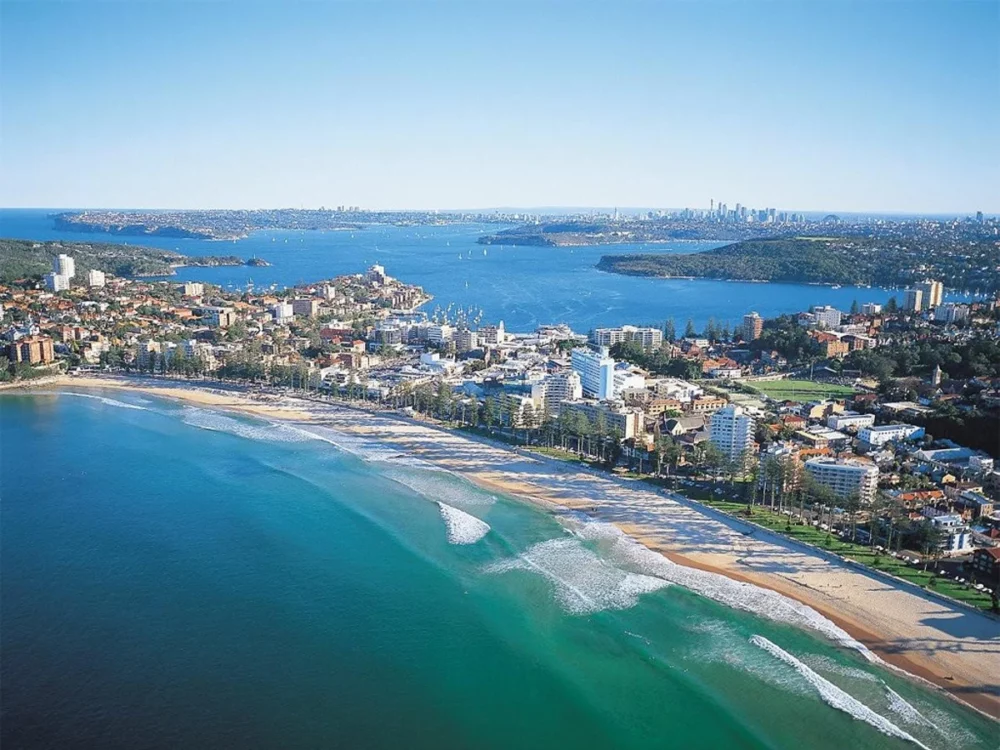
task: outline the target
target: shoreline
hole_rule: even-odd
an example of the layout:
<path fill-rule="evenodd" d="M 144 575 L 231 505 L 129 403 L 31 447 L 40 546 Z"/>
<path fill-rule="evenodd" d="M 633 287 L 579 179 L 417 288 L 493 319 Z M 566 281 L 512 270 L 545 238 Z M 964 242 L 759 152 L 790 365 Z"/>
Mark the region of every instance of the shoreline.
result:
<path fill-rule="evenodd" d="M 676 564 L 770 590 L 813 609 L 861 643 L 889 665 L 938 688 L 960 702 L 993 719 L 1000 719 L 1000 624 L 988 616 L 932 600 L 791 546 L 743 535 L 689 501 L 691 507 L 642 486 L 630 487 L 554 459 L 524 454 L 508 446 L 393 413 L 271 394 L 259 394 L 239 386 L 227 387 L 215 381 L 170 380 L 101 375 L 47 378 L 18 385 L 13 392 L 29 392 L 42 387 L 129 390 L 273 420 L 325 424 L 343 432 L 401 445 L 403 449 L 491 491 L 500 492 L 552 512 L 578 510 L 599 521 L 610 521 L 631 539 Z"/>

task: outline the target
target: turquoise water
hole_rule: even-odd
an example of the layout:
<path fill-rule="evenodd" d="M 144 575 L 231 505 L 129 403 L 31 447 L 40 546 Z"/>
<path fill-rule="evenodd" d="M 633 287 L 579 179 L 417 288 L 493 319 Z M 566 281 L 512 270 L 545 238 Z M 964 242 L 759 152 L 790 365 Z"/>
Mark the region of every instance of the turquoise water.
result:
<path fill-rule="evenodd" d="M 310 433 L 143 396 L 89 393 L 0 397 L 2 624 L 0 647 L 3 747 L 323 747 L 532 748 L 536 747 L 865 748 L 917 747 L 877 729 L 864 706 L 929 748 L 996 747 L 996 724 L 819 636 L 721 604 L 655 577 L 621 557 L 595 526 L 489 493 L 384 448 L 320 431 Z"/>
<path fill-rule="evenodd" d="M 893 292 L 881 289 L 691 280 L 644 279 L 600 272 L 594 266 L 603 254 L 634 252 L 686 253 L 711 248 L 725 243 L 683 242 L 649 245 L 561 248 L 477 246 L 477 237 L 498 230 L 495 225 L 468 225 L 433 227 L 376 226 L 357 232 L 258 232 L 236 243 L 55 232 L 45 210 L 0 210 L 0 236 L 42 240 L 128 242 L 175 249 L 188 255 L 227 254 L 262 257 L 274 265 L 263 268 L 232 267 L 180 269 L 176 278 L 244 287 L 251 277 L 257 286 L 302 284 L 337 275 L 362 272 L 375 261 L 384 265 L 390 275 L 423 287 L 436 297 L 427 309 L 440 305 L 482 309 L 484 322 L 503 320 L 510 331 L 530 331 L 542 323 L 567 323 L 581 333 L 598 326 L 650 323 L 660 325 L 671 316 L 680 332 L 690 317 L 700 329 L 710 316 L 735 326 L 752 309 L 766 317 L 806 310 L 813 305 L 830 304 L 847 311 L 853 301 L 885 302 Z"/>

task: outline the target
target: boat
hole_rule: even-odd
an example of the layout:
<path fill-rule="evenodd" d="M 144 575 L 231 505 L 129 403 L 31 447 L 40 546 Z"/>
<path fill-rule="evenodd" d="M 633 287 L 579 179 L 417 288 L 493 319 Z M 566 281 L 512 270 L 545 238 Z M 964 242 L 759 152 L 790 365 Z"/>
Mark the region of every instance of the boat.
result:
<path fill-rule="evenodd" d="M 835 286 L 834 284 L 831 288 L 836 290 L 837 289 L 841 289 L 842 287 L 841 285 L 837 284 Z"/>

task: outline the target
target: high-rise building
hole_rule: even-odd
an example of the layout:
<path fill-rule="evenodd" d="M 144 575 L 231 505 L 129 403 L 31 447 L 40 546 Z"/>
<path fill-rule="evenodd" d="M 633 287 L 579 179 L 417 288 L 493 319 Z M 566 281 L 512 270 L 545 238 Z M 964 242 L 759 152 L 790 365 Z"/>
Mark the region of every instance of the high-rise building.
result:
<path fill-rule="evenodd" d="M 609 347 L 622 342 L 637 342 L 645 349 L 652 349 L 659 348 L 663 341 L 663 331 L 657 328 L 626 325 L 615 328 L 599 328 L 594 330 L 591 335 L 592 342 L 598 346 Z"/>
<path fill-rule="evenodd" d="M 882 311 L 882 305 L 877 303 L 866 303 L 862 305 L 861 310 L 862 314 L 869 316 L 874 316 L 880 314 Z"/>
<path fill-rule="evenodd" d="M 874 499 L 878 484 L 879 471 L 877 465 L 852 459 L 838 459 L 827 457 L 820 457 L 805 461 L 804 468 L 816 482 L 831 489 L 838 498 L 847 498 L 855 494 L 862 503 L 869 503 Z"/>
<path fill-rule="evenodd" d="M 583 394 L 581 378 L 576 371 L 569 371 L 547 375 L 542 382 L 544 406 L 545 410 L 550 413 L 555 413 L 562 402 L 580 400 Z"/>
<path fill-rule="evenodd" d="M 755 424 L 754 418 L 742 407 L 731 404 L 713 413 L 709 428 L 709 436 L 712 442 L 730 459 L 737 459 L 743 455 L 745 451 L 752 447 Z"/>
<path fill-rule="evenodd" d="M 50 291 L 54 292 L 67 291 L 70 287 L 69 277 L 59 273 L 52 273 L 46 274 L 45 279 L 46 286 Z"/>
<path fill-rule="evenodd" d="M 915 289 L 919 289 L 922 293 L 922 308 L 928 310 L 941 305 L 943 296 L 943 285 L 940 281 L 932 280 L 926 280 L 914 286 Z"/>
<path fill-rule="evenodd" d="M 68 279 L 72 279 L 75 275 L 75 262 L 73 257 L 65 254 L 59 254 L 53 261 L 53 273 L 64 276 Z"/>
<path fill-rule="evenodd" d="M 745 341 L 752 341 L 758 339 L 762 332 L 763 324 L 763 320 L 759 314 L 755 311 L 748 314 L 743 317 L 743 337 Z"/>
<path fill-rule="evenodd" d="M 910 312 L 919 313 L 923 308 L 923 291 L 918 288 L 913 288 L 904 290 L 904 299 L 903 310 Z"/>
<path fill-rule="evenodd" d="M 577 347 L 571 351 L 571 360 L 572 368 L 580 377 L 583 393 L 588 396 L 603 400 L 612 398 L 614 391 L 614 372 L 615 360 L 608 356 L 607 349 L 602 347 L 597 350 L 581 347 Z"/>
<path fill-rule="evenodd" d="M 946 323 L 956 323 L 968 320 L 970 310 L 968 305 L 952 303 L 946 303 L 938 307 L 934 312 L 934 319 L 937 321 L 942 321 Z"/>
<path fill-rule="evenodd" d="M 272 314 L 276 323 L 282 324 L 291 322 L 294 317 L 294 309 L 292 304 L 286 301 L 282 301 L 272 306 Z"/>
<path fill-rule="evenodd" d="M 181 285 L 180 291 L 184 296 L 195 297 L 201 297 L 204 293 L 204 287 L 203 283 L 197 282 L 186 282 Z"/>
<path fill-rule="evenodd" d="M 811 312 L 815 316 L 816 324 L 828 328 L 837 328 L 841 323 L 842 313 L 837 309 L 831 306 L 817 306 L 813 307 Z"/>
<path fill-rule="evenodd" d="M 91 269 L 87 275 L 87 282 L 89 287 L 104 287 L 106 282 L 105 273 L 95 269 Z"/>
<path fill-rule="evenodd" d="M 26 363 L 31 365 L 51 363 L 54 359 L 53 341 L 50 337 L 36 334 L 19 338 L 9 346 L 12 361 L 16 363 Z"/>
<path fill-rule="evenodd" d="M 984 222 L 984 216 L 982 211 L 977 211 L 976 214 L 976 221 L 981 224 Z"/>

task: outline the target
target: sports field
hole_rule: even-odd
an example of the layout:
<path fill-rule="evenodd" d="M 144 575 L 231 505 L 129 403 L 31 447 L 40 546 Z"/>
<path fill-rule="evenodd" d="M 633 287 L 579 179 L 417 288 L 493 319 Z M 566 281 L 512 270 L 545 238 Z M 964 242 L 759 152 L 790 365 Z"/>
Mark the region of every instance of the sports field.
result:
<path fill-rule="evenodd" d="M 833 398 L 842 398 L 857 392 L 854 388 L 848 386 L 804 380 L 778 380 L 776 381 L 754 382 L 745 384 L 762 394 L 778 400 L 789 400 L 804 401 Z"/>

